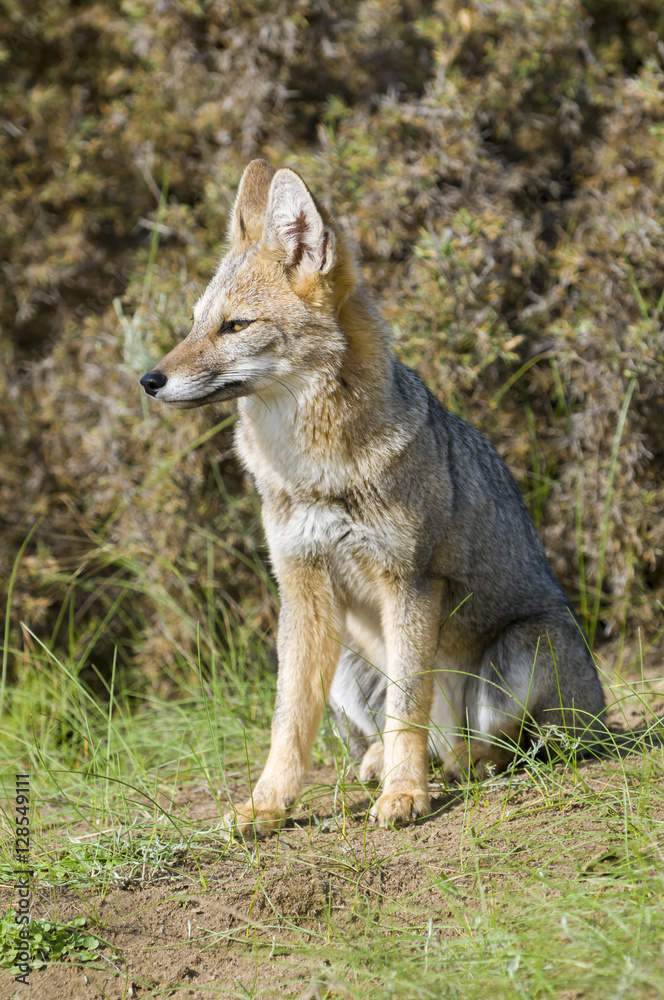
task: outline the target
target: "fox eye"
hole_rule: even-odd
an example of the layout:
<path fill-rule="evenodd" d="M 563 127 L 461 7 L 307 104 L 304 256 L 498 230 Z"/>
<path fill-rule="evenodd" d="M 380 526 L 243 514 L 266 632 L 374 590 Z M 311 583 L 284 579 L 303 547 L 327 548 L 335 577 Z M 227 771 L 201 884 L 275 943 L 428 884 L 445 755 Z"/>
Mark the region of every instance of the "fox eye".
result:
<path fill-rule="evenodd" d="M 234 319 L 223 322 L 217 332 L 220 336 L 221 335 L 233 332 L 239 332 L 254 322 L 253 320 L 237 319 Z"/>

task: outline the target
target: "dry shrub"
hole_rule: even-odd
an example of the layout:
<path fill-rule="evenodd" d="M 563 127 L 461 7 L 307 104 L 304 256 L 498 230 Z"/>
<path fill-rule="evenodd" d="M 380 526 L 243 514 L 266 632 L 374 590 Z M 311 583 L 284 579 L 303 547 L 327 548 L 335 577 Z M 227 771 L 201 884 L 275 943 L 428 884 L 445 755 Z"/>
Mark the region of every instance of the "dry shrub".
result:
<path fill-rule="evenodd" d="M 251 568 L 262 545 L 256 504 L 234 462 L 227 432 L 168 462 L 220 415 L 169 413 L 141 399 L 136 376 L 186 331 L 191 307 L 221 249 L 229 206 L 243 166 L 254 154 L 294 166 L 353 230 L 367 275 L 395 332 L 400 356 L 419 370 L 447 405 L 489 434 L 524 487 L 557 575 L 591 617 L 599 593 L 598 643 L 620 630 L 656 629 L 657 600 L 664 600 L 662 337 L 664 136 L 663 15 L 655 0 L 546 0 L 402 2 L 183 2 L 142 6 L 135 2 L 9 1 L 3 51 L 0 228 L 5 280 L 2 292 L 2 496 L 7 542 L 2 567 L 8 576 L 18 548 L 37 516 L 43 517 L 21 560 L 13 592 L 13 621 L 24 620 L 36 634 L 104 666 L 117 644 L 124 662 L 150 665 L 155 681 L 178 648 L 191 653 L 197 619 L 215 643 L 269 628 L 275 610 L 264 577 Z M 620 412 L 631 395 L 616 459 L 612 459 Z M 11 646 L 35 642 L 15 625 Z"/>

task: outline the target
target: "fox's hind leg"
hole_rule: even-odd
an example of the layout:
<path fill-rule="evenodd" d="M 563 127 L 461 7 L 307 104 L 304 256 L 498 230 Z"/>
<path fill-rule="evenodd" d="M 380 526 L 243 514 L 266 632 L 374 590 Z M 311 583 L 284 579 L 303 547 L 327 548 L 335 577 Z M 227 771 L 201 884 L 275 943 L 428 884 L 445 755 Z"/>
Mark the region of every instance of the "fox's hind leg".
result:
<path fill-rule="evenodd" d="M 593 661 L 587 649 L 583 635 L 567 610 L 562 608 L 544 617 L 515 623 L 503 631 L 485 652 L 476 674 L 468 679 L 465 692 L 467 739 L 456 740 L 444 758 L 445 775 L 451 780 L 482 779 L 507 768 L 519 745 L 546 734 L 544 727 L 553 726 L 565 732 L 568 738 L 581 743 L 594 739 L 602 730 L 603 694 Z"/>
<path fill-rule="evenodd" d="M 370 663 L 368 659 L 347 646 L 342 651 L 331 688 L 328 703 L 328 714 L 355 760 L 361 758 L 359 778 L 366 782 L 382 779 L 384 767 L 384 751 L 382 733 L 385 723 L 385 711 L 387 680 L 384 659 L 384 652 L 379 650 L 378 664 Z"/>
<path fill-rule="evenodd" d="M 384 726 L 385 692 L 387 682 L 384 669 L 372 663 L 347 645 L 342 650 L 329 694 L 327 709 L 328 716 L 354 759 L 366 757 L 378 760 L 375 754 L 382 754 L 381 730 Z M 381 777 L 382 764 L 372 776 Z M 352 641 L 347 637 L 346 642 Z"/>
<path fill-rule="evenodd" d="M 473 739 L 457 741 L 445 755 L 443 759 L 444 774 L 447 781 L 460 783 L 474 779 L 480 782 L 492 774 L 503 772 L 513 759 L 520 728 L 515 726 L 508 732 L 502 731 L 488 741 Z"/>
<path fill-rule="evenodd" d="M 378 740 L 369 746 L 362 759 L 359 770 L 359 776 L 362 782 L 369 782 L 381 779 L 384 768 L 384 750 L 382 741 Z"/>

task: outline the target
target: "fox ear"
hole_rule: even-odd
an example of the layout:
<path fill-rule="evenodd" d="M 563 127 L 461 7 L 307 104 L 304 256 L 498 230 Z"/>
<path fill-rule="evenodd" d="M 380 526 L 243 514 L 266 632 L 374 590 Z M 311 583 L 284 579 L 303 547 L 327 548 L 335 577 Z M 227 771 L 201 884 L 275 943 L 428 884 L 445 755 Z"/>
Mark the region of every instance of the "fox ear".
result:
<path fill-rule="evenodd" d="M 312 195 L 299 175 L 288 167 L 277 171 L 271 183 L 265 222 L 264 241 L 268 246 L 276 246 L 287 268 L 326 274 L 331 270 L 335 260 L 336 239 L 333 230 L 325 221 Z"/>
<path fill-rule="evenodd" d="M 234 246 L 248 246 L 258 241 L 262 235 L 271 182 L 276 172 L 268 162 L 262 159 L 255 159 L 249 163 L 243 174 L 238 191 L 229 229 L 229 238 Z"/>

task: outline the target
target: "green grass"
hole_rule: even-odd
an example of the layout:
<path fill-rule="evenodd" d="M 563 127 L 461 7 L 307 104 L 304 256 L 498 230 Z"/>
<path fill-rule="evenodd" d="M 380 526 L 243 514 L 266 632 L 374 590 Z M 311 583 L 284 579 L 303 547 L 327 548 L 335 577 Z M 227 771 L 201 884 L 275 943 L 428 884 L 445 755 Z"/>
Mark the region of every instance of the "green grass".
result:
<path fill-rule="evenodd" d="M 233 653 L 212 655 L 206 630 L 211 608 L 200 607 L 199 654 L 193 661 L 178 651 L 166 697 L 139 690 L 122 671 L 96 672 L 106 694 L 93 694 L 82 678 L 84 665 L 55 654 L 34 636 L 21 683 L 7 692 L 2 728 L 5 830 L 11 829 L 14 774 L 30 771 L 33 812 L 33 899 L 49 899 L 57 910 L 61 891 L 74 892 L 91 941 L 107 936 L 119 904 L 140 912 L 125 890 L 163 891 L 168 898 L 195 893 L 203 913 L 187 946 L 202 956 L 236 954 L 240 971 L 227 996 L 300 996 L 309 982 L 312 996 L 495 998 L 527 997 L 648 998 L 664 994 L 663 751 L 642 738 L 631 755 L 581 762 L 562 745 L 555 763 L 526 758 L 506 776 L 447 790 L 435 768 L 431 774 L 438 817 L 402 831 L 375 831 L 365 820 L 373 789 L 363 787 L 342 747 L 322 731 L 315 749 L 315 764 L 327 764 L 324 779 L 303 793 L 295 825 L 263 843 L 227 841 L 219 826 L 230 793 L 257 776 L 268 745 L 275 682 L 261 640 L 236 633 Z M 644 678 L 613 680 L 615 701 L 637 706 L 655 733 L 658 724 L 648 707 L 659 685 Z M 198 790 L 209 805 L 204 820 L 190 817 L 177 795 L 186 789 Z M 11 836 L 0 847 L 0 871 L 11 889 L 14 862 Z M 206 908 L 226 899 L 235 917 L 226 930 Z M 72 947 L 57 960 L 89 963 L 93 948 Z M 141 982 L 141 973 L 119 956 L 117 978 Z M 309 892 L 316 904 L 301 904 Z"/>
<path fill-rule="evenodd" d="M 30 936 L 32 944 L 32 968 L 36 970 L 56 962 L 72 959 L 81 964 L 92 963 L 99 959 L 98 949 L 102 943 L 97 936 L 87 933 L 85 927 L 87 922 L 85 917 L 79 916 L 68 922 L 61 923 L 40 919 L 31 921 Z M 17 957 L 23 946 L 17 927 L 13 920 L 13 913 L 0 914 L 0 966 L 8 969 L 12 975 L 18 975 L 21 971 L 17 965 Z"/>

